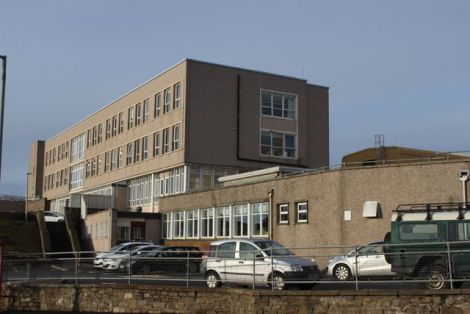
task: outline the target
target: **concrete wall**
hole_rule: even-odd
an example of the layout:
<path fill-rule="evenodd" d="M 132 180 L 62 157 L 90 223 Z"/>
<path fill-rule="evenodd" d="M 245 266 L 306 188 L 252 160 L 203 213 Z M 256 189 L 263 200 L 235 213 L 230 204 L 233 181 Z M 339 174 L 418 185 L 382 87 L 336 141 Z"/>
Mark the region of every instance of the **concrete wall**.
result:
<path fill-rule="evenodd" d="M 401 165 L 352 168 L 316 173 L 291 176 L 270 181 L 235 187 L 222 188 L 210 191 L 162 198 L 160 202 L 161 213 L 177 210 L 203 208 L 239 203 L 259 201 L 268 201 L 268 192 L 274 189 L 273 206 L 273 238 L 290 247 L 305 247 L 333 245 L 361 244 L 383 238 L 385 233 L 390 229 L 391 212 L 400 204 L 408 203 L 453 202 L 462 202 L 462 185 L 458 178 L 459 169 L 470 169 L 470 162 L 449 161 L 443 162 Z M 382 208 L 382 218 L 365 218 L 362 213 L 364 201 L 379 201 Z M 308 223 L 295 223 L 295 203 L 308 201 Z M 289 203 L 289 225 L 281 225 L 277 224 L 277 204 Z M 344 210 L 351 211 L 351 221 L 344 221 Z"/>
<path fill-rule="evenodd" d="M 30 145 L 30 151 L 28 165 L 28 178 L 27 195 L 28 199 L 33 200 L 41 197 L 43 185 L 42 186 L 43 180 L 44 167 L 45 141 L 37 141 Z"/>
<path fill-rule="evenodd" d="M 211 290 L 196 288 L 143 286 L 75 285 L 50 285 L 28 286 L 10 285 L 1 289 L 0 310 L 21 311 L 38 311 L 51 312 L 56 311 L 100 313 L 238 313 L 352 313 L 467 313 L 470 308 L 470 289 L 440 291 L 412 290 L 395 290 L 297 291 L 272 291 L 268 290 L 254 291 L 247 289 L 221 289 Z"/>
<path fill-rule="evenodd" d="M 115 232 L 112 232 L 114 228 L 113 227 L 115 223 L 115 211 L 111 209 L 95 213 L 87 215 L 87 216 L 83 223 L 86 227 L 88 231 L 87 239 L 83 239 L 86 244 L 87 249 L 97 251 L 104 251 L 109 250 L 114 243 L 112 237 L 115 236 Z M 101 234 L 101 230 L 98 236 L 97 228 L 102 228 L 105 234 Z"/>

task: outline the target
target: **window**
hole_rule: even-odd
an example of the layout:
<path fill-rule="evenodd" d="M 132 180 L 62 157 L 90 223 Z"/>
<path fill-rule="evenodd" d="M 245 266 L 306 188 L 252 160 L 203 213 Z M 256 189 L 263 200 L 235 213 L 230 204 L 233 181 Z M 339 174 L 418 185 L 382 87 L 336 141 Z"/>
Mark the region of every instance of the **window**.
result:
<path fill-rule="evenodd" d="M 219 207 L 221 208 L 216 208 L 216 218 L 217 236 L 220 237 L 229 237 L 230 235 L 230 208 L 228 207 Z"/>
<path fill-rule="evenodd" d="M 132 179 L 129 182 L 129 206 L 131 207 L 150 204 L 151 200 L 151 176 L 147 175 L 149 176 L 145 176 Z"/>
<path fill-rule="evenodd" d="M 255 257 L 256 252 L 258 251 L 257 248 L 252 245 L 248 243 L 242 242 L 240 242 L 239 245 L 240 245 L 239 250 L 239 258 L 242 259 L 249 260 L 253 260 Z"/>
<path fill-rule="evenodd" d="M 172 135 L 173 133 L 172 140 L 172 150 L 178 150 L 180 147 L 180 138 L 179 140 L 180 132 L 180 127 L 179 125 L 175 125 L 174 127 L 173 125 L 173 130 Z"/>
<path fill-rule="evenodd" d="M 149 119 L 149 99 L 145 99 L 147 100 L 144 100 L 143 105 L 143 120 L 142 122 L 144 123 L 148 121 Z"/>
<path fill-rule="evenodd" d="M 249 215 L 248 208 L 248 204 L 243 204 L 245 205 L 239 205 L 233 206 L 234 224 L 234 236 L 237 237 L 247 237 L 248 235 L 248 219 Z"/>
<path fill-rule="evenodd" d="M 118 127 L 118 116 L 113 116 L 112 119 L 112 135 L 113 137 L 117 135 Z"/>
<path fill-rule="evenodd" d="M 144 137 L 143 139 L 142 137 L 142 160 L 147 160 L 148 158 L 148 137 Z"/>
<path fill-rule="evenodd" d="M 439 231 L 438 224 L 425 222 L 423 223 L 403 223 L 399 225 L 399 238 L 402 240 L 416 241 L 417 240 L 438 240 Z"/>
<path fill-rule="evenodd" d="M 270 131 L 265 131 L 261 130 L 261 155 L 288 158 L 296 158 L 296 148 L 295 142 L 296 135 L 292 134 L 283 133 Z"/>
<path fill-rule="evenodd" d="M 171 237 L 171 213 L 164 213 L 162 216 L 162 237 L 165 239 L 170 239 Z"/>
<path fill-rule="evenodd" d="M 82 133 L 82 134 L 76 137 L 71 140 L 71 160 L 72 162 L 80 160 L 84 158 L 84 154 L 86 142 L 86 137 L 85 133 Z"/>
<path fill-rule="evenodd" d="M 171 89 L 169 88 L 164 91 L 164 102 L 163 113 L 166 113 L 170 111 L 171 99 Z"/>
<path fill-rule="evenodd" d="M 300 203 L 296 203 L 296 222 L 299 223 L 307 223 L 308 221 L 308 206 L 307 202 L 298 202 Z"/>
<path fill-rule="evenodd" d="M 106 152 L 105 153 L 105 165 L 104 172 L 106 172 L 110 171 L 111 165 L 111 156 L 110 151 Z"/>
<path fill-rule="evenodd" d="M 112 128 L 111 123 L 111 119 L 107 119 L 106 122 L 106 131 L 105 138 L 106 140 L 110 138 L 111 136 L 111 130 Z"/>
<path fill-rule="evenodd" d="M 219 246 L 217 252 L 217 257 L 224 258 L 235 258 L 236 244 L 236 242 L 227 242 L 220 245 Z"/>
<path fill-rule="evenodd" d="M 139 162 L 140 160 L 141 153 L 140 150 L 140 139 L 134 141 L 134 162 Z"/>
<path fill-rule="evenodd" d="M 267 203 L 252 203 L 252 237 L 263 236 L 267 236 L 269 227 L 269 215 Z"/>
<path fill-rule="evenodd" d="M 71 165 L 70 172 L 71 177 L 70 182 L 70 189 L 74 189 L 83 187 L 83 183 L 84 169 L 85 165 L 83 162 L 72 166 Z"/>
<path fill-rule="evenodd" d="M 98 126 L 98 143 L 101 143 L 102 141 L 102 136 L 103 130 L 101 122 Z"/>
<path fill-rule="evenodd" d="M 163 128 L 163 136 L 162 134 L 163 139 L 163 143 L 162 154 L 168 153 L 169 151 L 169 128 L 165 128 L 164 130 Z"/>
<path fill-rule="evenodd" d="M 134 114 L 135 110 L 134 107 L 132 107 L 128 109 L 128 130 L 133 128 L 134 124 Z"/>
<path fill-rule="evenodd" d="M 174 85 L 174 102 L 173 109 L 176 109 L 180 107 L 181 103 L 181 83 L 178 83 Z"/>
<path fill-rule="evenodd" d="M 191 211 L 187 211 L 186 215 L 187 219 L 187 237 L 190 238 L 197 238 L 198 236 L 198 210 L 189 210 Z"/>
<path fill-rule="evenodd" d="M 133 163 L 133 143 L 129 143 L 128 145 L 127 143 L 127 153 L 126 164 L 129 165 Z"/>
<path fill-rule="evenodd" d="M 288 118 L 289 119 L 296 119 L 296 107 L 297 97 L 294 95 L 292 95 L 263 91 L 261 93 L 261 109 L 262 115 L 268 116 Z"/>
<path fill-rule="evenodd" d="M 110 170 L 114 170 L 118 168 L 118 149 L 113 149 L 111 152 L 111 166 Z"/>
<path fill-rule="evenodd" d="M 118 132 L 119 134 L 123 132 L 124 130 L 124 112 L 120 112 L 122 113 L 119 113 L 118 120 L 119 125 Z"/>
<path fill-rule="evenodd" d="M 142 106 L 140 103 L 135 106 L 135 125 L 137 126 L 141 124 L 142 114 Z"/>
<path fill-rule="evenodd" d="M 123 147 L 119 147 L 118 150 L 118 161 L 117 168 L 119 168 L 123 166 Z"/>
<path fill-rule="evenodd" d="M 92 130 L 90 129 L 88 130 L 87 131 L 87 148 L 91 147 L 92 145 Z"/>
<path fill-rule="evenodd" d="M 287 204 L 279 204 L 278 207 L 279 214 L 278 215 L 278 223 L 281 224 L 288 224 L 289 222 L 289 205 Z"/>
<path fill-rule="evenodd" d="M 213 208 L 210 208 L 206 209 L 202 209 L 201 212 L 201 237 L 204 238 L 209 238 L 214 236 L 214 229 L 213 231 L 214 225 L 214 210 Z"/>
<path fill-rule="evenodd" d="M 161 133 L 157 132 L 155 133 L 154 134 L 154 146 L 153 155 L 154 157 L 159 155 L 160 153 L 160 134 Z"/>
<path fill-rule="evenodd" d="M 449 222 L 448 227 L 449 225 L 449 241 L 470 241 L 470 223 L 468 222 Z"/>
<path fill-rule="evenodd" d="M 174 234 L 173 233 L 174 238 L 183 238 L 184 236 L 184 212 L 177 212 L 173 213 L 174 222 L 173 226 Z"/>
<path fill-rule="evenodd" d="M 155 95 L 154 115 L 155 118 L 161 115 L 161 93 L 159 93 Z"/>
<path fill-rule="evenodd" d="M 119 226 L 118 229 L 118 240 L 123 241 L 128 241 L 130 239 L 129 236 L 129 227 L 127 226 Z"/>

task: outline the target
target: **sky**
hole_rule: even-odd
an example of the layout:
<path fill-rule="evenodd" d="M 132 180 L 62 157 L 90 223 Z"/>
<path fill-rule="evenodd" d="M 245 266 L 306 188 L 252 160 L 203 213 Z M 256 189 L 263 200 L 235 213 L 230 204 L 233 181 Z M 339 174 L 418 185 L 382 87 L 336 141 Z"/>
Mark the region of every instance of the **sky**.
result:
<path fill-rule="evenodd" d="M 200 1 L 44 0 L 0 0 L 0 54 L 8 57 L 0 194 L 24 195 L 30 144 L 39 139 L 45 140 L 92 113 L 185 58 L 193 59 L 304 78 L 310 83 L 330 87 L 330 165 L 339 164 L 343 155 L 374 145 L 374 134 L 384 134 L 385 144 L 441 151 L 470 151 L 470 137 L 467 128 L 470 118 L 470 0 L 437 1 L 431 0 L 280 1 L 274 0 Z"/>

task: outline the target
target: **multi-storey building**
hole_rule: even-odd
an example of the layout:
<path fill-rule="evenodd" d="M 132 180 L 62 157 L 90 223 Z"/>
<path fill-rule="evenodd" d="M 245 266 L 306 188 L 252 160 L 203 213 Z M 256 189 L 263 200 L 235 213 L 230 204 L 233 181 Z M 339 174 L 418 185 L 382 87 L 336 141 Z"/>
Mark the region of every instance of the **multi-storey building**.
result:
<path fill-rule="evenodd" d="M 227 175 L 279 165 L 294 167 L 312 168 L 329 165 L 328 87 L 309 84 L 303 79 L 284 76 L 186 59 L 46 141 L 33 144 L 40 147 L 30 159 L 29 172 L 34 177 L 29 180 L 28 194 L 48 199 L 52 210 L 61 211 L 65 206 L 126 209 L 141 208 L 143 212 L 159 212 L 159 199 L 164 196 L 209 189 L 218 185 L 218 179 Z"/>

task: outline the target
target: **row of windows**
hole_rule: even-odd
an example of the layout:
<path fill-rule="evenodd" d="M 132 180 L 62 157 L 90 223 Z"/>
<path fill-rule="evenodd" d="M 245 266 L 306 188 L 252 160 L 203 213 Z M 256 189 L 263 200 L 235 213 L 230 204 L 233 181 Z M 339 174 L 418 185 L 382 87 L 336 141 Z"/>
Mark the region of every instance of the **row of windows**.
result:
<path fill-rule="evenodd" d="M 163 238 L 168 239 L 184 239 L 225 238 L 242 237 L 246 238 L 251 237 L 264 237 L 268 236 L 269 230 L 269 216 L 268 203 L 265 202 L 261 203 L 241 204 L 212 208 L 198 209 L 172 212 L 163 214 Z"/>
<path fill-rule="evenodd" d="M 106 222 L 102 222 L 100 223 L 91 224 L 87 225 L 83 225 L 82 235 L 82 239 L 107 239 L 109 234 L 108 227 L 108 223 Z"/>
<path fill-rule="evenodd" d="M 86 147 L 88 148 L 98 144 L 105 140 L 106 140 L 124 132 L 125 112 L 120 113 L 105 121 L 103 129 L 103 123 L 100 123 L 92 128 L 88 129 L 86 133 Z M 182 102 L 181 97 L 182 93 L 181 88 L 181 82 L 163 90 L 163 103 L 162 100 L 162 92 L 158 92 L 154 97 L 154 107 L 153 114 L 154 118 L 158 117 L 180 107 Z M 129 130 L 140 125 L 145 123 L 150 120 L 150 98 L 127 109 L 127 129 Z M 69 151 L 69 143 L 68 141 L 46 152 L 45 166 L 49 165 L 68 157 Z M 80 159 L 75 156 L 71 156 L 72 161 Z M 85 136 L 84 132 L 81 136 Z"/>
<path fill-rule="evenodd" d="M 308 221 L 308 203 L 306 202 L 298 202 L 296 203 L 295 204 L 295 223 L 307 223 Z M 289 224 L 289 204 L 287 203 L 281 203 L 283 204 L 278 204 L 278 224 Z"/>
<path fill-rule="evenodd" d="M 68 168 L 66 168 L 61 170 L 54 173 L 48 175 L 44 177 L 44 190 L 47 191 L 47 190 L 63 186 L 68 184 Z"/>

